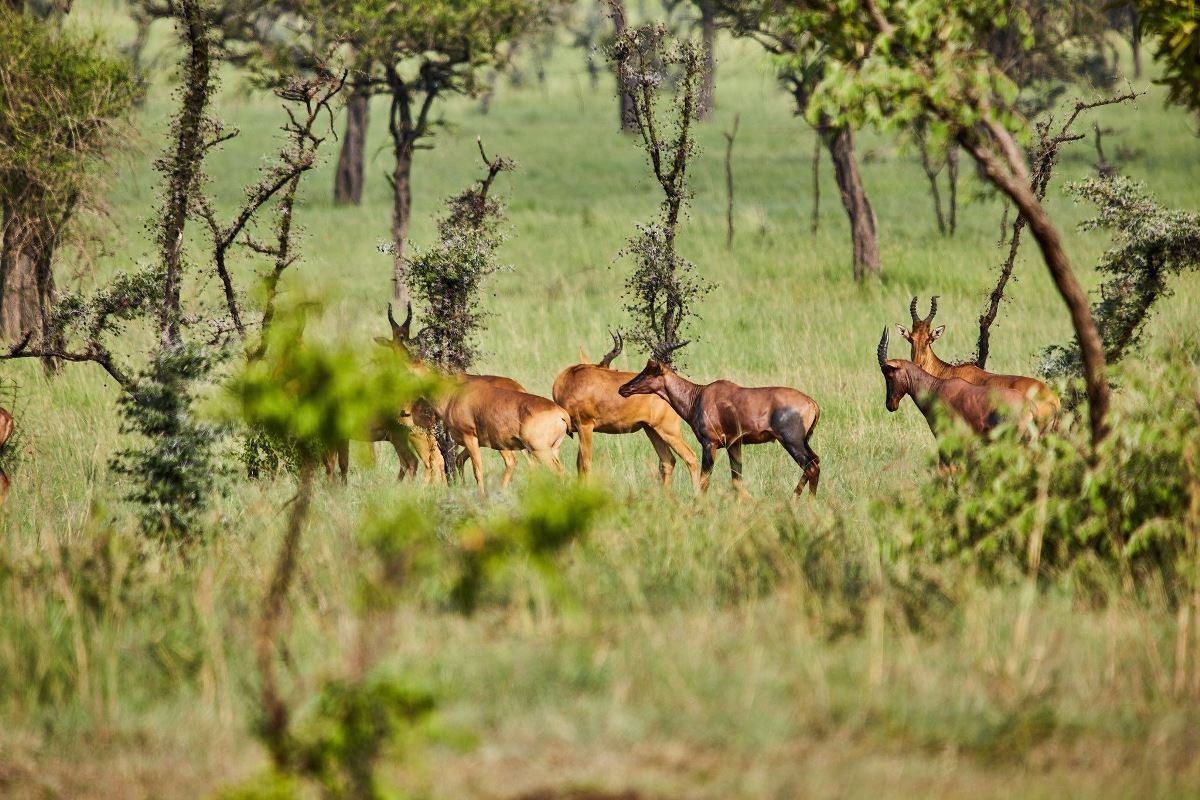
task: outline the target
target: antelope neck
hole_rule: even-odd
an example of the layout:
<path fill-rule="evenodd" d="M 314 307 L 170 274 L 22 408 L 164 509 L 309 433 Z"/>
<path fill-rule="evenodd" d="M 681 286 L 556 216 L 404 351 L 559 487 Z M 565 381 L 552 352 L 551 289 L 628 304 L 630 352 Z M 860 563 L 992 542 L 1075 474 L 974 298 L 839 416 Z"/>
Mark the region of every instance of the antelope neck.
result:
<path fill-rule="evenodd" d="M 936 377 L 942 377 L 945 370 L 949 365 L 941 360 L 932 350 L 931 347 L 927 347 L 920 361 L 913 361 L 918 367 Z"/>
<path fill-rule="evenodd" d="M 703 387 L 693 383 L 672 371 L 664 373 L 664 392 L 663 397 L 681 418 L 687 420 L 691 418 L 691 412 Z"/>
<path fill-rule="evenodd" d="M 937 396 L 937 392 L 943 381 L 939 378 L 935 377 L 913 363 L 904 367 L 908 393 L 918 407 L 927 417 Z"/>

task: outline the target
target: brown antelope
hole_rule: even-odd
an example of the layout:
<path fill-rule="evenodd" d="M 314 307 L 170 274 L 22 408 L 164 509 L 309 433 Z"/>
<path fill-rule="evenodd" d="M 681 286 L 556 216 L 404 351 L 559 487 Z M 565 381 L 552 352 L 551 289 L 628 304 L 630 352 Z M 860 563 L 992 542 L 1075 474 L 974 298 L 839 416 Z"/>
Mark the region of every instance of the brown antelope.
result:
<path fill-rule="evenodd" d="M 958 378 L 938 378 L 910 361 L 899 359 L 888 359 L 889 334 L 885 326 L 877 351 L 878 363 L 885 378 L 887 411 L 895 413 L 906 394 L 910 397 L 921 412 L 934 435 L 938 436 L 939 417 L 943 409 L 955 418 L 963 420 L 976 434 L 986 434 L 1003 421 L 1016 418 L 1025 428 L 1032 416 L 1031 402 L 1019 391 L 1005 386 L 977 385 Z"/>
<path fill-rule="evenodd" d="M 561 473 L 562 469 L 559 452 L 563 440 L 571 430 L 570 418 L 566 411 L 550 400 L 536 395 L 498 387 L 485 381 L 463 379 L 457 391 L 431 401 L 431 406 L 456 443 L 466 448 L 481 496 L 486 494 L 480 447 L 499 450 L 505 464 L 505 471 L 500 484 L 502 489 L 510 482 L 516 463 L 515 451 L 526 450 L 542 463 Z"/>
<path fill-rule="evenodd" d="M 434 420 L 430 412 L 417 403 L 397 410 L 396 419 L 372 428 L 361 440 L 371 443 L 388 441 L 393 447 L 400 462 L 399 479 L 415 476 L 419 462 L 426 467 L 425 481 L 430 484 L 446 482 L 444 460 L 432 432 Z M 391 305 L 389 303 L 387 317 L 392 330 L 392 338 L 375 337 L 375 342 L 394 349 L 408 357 L 410 340 L 409 333 L 412 320 L 412 307 L 408 304 L 406 319 L 402 325 L 395 321 Z M 343 483 L 348 477 L 349 441 L 345 440 L 327 454 L 325 460 L 326 474 L 331 480 L 334 476 L 335 463 Z"/>
<path fill-rule="evenodd" d="M 1027 397 L 1033 397 L 1035 410 L 1034 417 L 1040 427 L 1052 425 L 1059 413 L 1060 407 L 1059 399 L 1043 382 L 1033 378 L 1017 375 L 996 374 L 986 371 L 971 363 L 950 364 L 940 359 L 932 350 L 932 343 L 941 337 L 945 330 L 945 324 L 932 329 L 931 324 L 937 312 L 937 295 L 930 299 L 930 314 L 923 319 L 918 317 L 917 308 L 918 299 L 914 296 L 910 304 L 911 330 L 897 324 L 898 331 L 911 344 L 910 361 L 929 374 L 941 379 L 958 378 L 976 385 L 1010 388 Z"/>
<path fill-rule="evenodd" d="M 406 318 L 403 324 L 397 324 L 394 318 L 391 303 L 388 307 L 388 318 L 392 331 L 392 339 L 376 337 L 377 343 L 396 348 L 416 364 L 422 363 L 412 355 L 414 339 L 411 335 L 412 307 L 410 302 L 406 309 Z M 477 382 L 501 389 L 522 393 L 527 393 L 525 387 L 516 380 L 504 376 L 463 373 L 459 377 L 468 384 Z M 422 435 L 432 431 L 434 422 L 432 408 L 425 406 L 427 419 L 419 420 Z M 456 456 L 455 465 L 461 478 L 464 465 L 470 456 L 468 452 L 463 448 Z M 422 452 L 427 443 L 423 438 L 418 443 L 418 452 Z M 430 439 L 436 446 L 436 440 L 430 435 Z M 420 410 L 416 409 L 417 417 L 421 416 Z M 411 468 L 415 471 L 415 462 Z M 530 459 L 529 453 L 525 458 Z M 442 482 L 446 481 L 443 475 Z"/>
<path fill-rule="evenodd" d="M 0 408 L 0 448 L 3 448 L 10 438 L 14 429 L 14 422 L 11 413 L 4 408 Z M 10 485 L 10 480 L 4 471 L 0 468 L 0 505 L 3 505 L 8 493 Z"/>
<path fill-rule="evenodd" d="M 807 483 L 813 495 L 816 491 L 820 474 L 820 459 L 808 444 L 821 414 L 818 404 L 800 391 L 785 387 L 748 388 L 723 380 L 704 385 L 695 384 L 682 377 L 665 362 L 651 358 L 641 372 L 617 390 L 624 397 L 639 394 L 654 394 L 664 400 L 690 425 L 702 448 L 700 487 L 703 492 L 709 485 L 717 448 L 725 448 L 729 454 L 733 486 L 741 496 L 748 496 L 742 477 L 741 445 L 779 441 L 804 472 L 794 491 L 799 497 Z"/>
<path fill-rule="evenodd" d="M 584 353 L 580 351 L 580 363 L 566 368 L 557 376 L 553 386 L 553 400 L 570 414 L 572 428 L 579 433 L 578 472 L 582 477 L 591 471 L 593 433 L 623 434 L 644 431 L 658 455 L 660 476 L 664 486 L 669 485 L 678 454 L 688 468 L 694 488 L 699 489 L 699 469 L 696 456 L 681 437 L 681 418 L 667 402 L 654 395 L 629 396 L 618 393 L 618 388 L 635 377 L 636 373 L 613 370 L 609 365 L 621 351 L 624 342 L 619 334 L 611 334 L 615 347 L 596 365 L 591 364 Z"/>

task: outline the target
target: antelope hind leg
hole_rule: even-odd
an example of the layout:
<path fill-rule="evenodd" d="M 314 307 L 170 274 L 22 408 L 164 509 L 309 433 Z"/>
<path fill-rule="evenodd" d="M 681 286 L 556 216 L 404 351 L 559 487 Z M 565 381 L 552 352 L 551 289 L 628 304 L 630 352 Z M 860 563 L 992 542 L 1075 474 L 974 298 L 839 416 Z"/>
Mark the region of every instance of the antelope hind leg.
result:
<path fill-rule="evenodd" d="M 671 448 L 658 432 L 648 427 L 644 429 L 659 458 L 659 468 L 661 484 L 665 487 L 669 487 L 675 466 L 676 460 Z"/>

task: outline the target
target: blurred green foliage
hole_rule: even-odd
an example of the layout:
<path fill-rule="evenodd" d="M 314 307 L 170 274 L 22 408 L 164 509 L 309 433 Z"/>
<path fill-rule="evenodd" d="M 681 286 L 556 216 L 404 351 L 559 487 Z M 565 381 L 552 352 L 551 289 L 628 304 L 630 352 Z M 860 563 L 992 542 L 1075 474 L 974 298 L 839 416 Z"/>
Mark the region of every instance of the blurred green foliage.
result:
<path fill-rule="evenodd" d="M 366 438 L 369 431 L 380 426 L 400 425 L 399 412 L 418 398 L 432 396 L 443 389 L 443 382 L 433 373 L 412 369 L 401 353 L 389 348 L 357 348 L 347 345 L 315 345 L 304 341 L 306 309 L 300 306 L 280 314 L 266 334 L 267 346 L 264 358 L 247 362 L 229 382 L 229 394 L 234 403 L 224 413 L 241 418 L 253 429 L 278 440 L 295 442 L 304 459 L 314 463 L 341 441 Z"/>

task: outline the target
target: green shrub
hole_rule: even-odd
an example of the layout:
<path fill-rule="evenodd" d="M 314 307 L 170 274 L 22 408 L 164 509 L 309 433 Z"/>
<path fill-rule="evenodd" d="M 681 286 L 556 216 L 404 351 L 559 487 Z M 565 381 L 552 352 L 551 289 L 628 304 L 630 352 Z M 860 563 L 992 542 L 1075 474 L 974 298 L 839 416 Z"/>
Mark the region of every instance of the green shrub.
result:
<path fill-rule="evenodd" d="M 1009 433 L 966 448 L 952 475 L 933 478 L 891 510 L 904 545 L 919 558 L 962 561 L 990 574 L 1022 569 L 1044 576 L 1077 572 L 1087 567 L 1115 568 L 1120 575 L 1145 578 L 1158 573 L 1171 594 L 1189 585 L 1194 575 L 1195 545 L 1200 529 L 1200 407 L 1197 396 L 1200 369 L 1175 363 L 1163 368 L 1129 370 L 1124 408 L 1113 413 L 1113 433 L 1092 453 L 1085 432 L 1067 421 L 1062 430 L 1027 444 Z"/>

